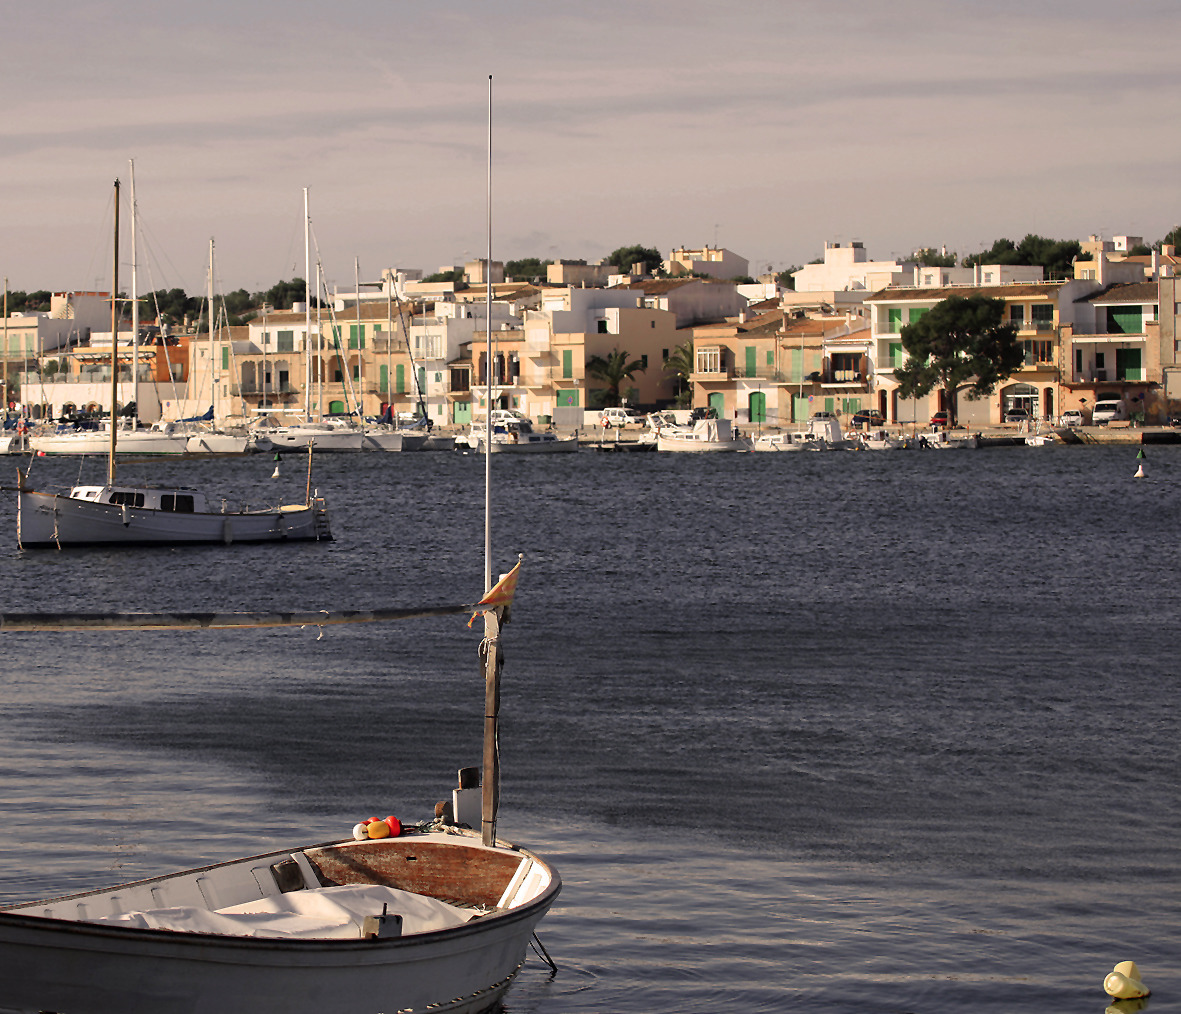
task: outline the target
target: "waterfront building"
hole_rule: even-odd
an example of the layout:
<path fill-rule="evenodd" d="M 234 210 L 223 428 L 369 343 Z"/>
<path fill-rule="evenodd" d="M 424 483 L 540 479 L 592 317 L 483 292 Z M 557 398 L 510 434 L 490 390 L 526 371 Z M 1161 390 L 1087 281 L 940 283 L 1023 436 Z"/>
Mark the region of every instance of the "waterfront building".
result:
<path fill-rule="evenodd" d="M 973 401 L 962 397 L 957 404 L 957 419 L 968 427 L 998 424 L 1011 409 L 1025 409 L 1033 419 L 1054 420 L 1063 409 L 1062 398 L 1061 379 L 1074 333 L 1094 333 L 1094 307 L 1083 298 L 1099 290 L 1098 282 L 1087 280 L 1064 280 L 1048 282 L 1017 282 L 999 285 L 913 286 L 892 286 L 867 297 L 872 337 L 868 364 L 875 406 L 888 422 L 900 423 L 915 420 L 921 423 L 936 411 L 947 409 L 942 391 L 933 391 L 916 406 L 901 398 L 893 371 L 906 361 L 899 333 L 908 324 L 917 320 L 935 304 L 951 296 L 999 298 L 1005 302 L 1005 321 L 1016 325 L 1026 353 L 1024 366 L 1000 386 L 991 399 Z M 990 269 L 982 268 L 982 278 Z"/>
<path fill-rule="evenodd" d="M 693 405 L 714 409 L 720 417 L 773 426 L 801 425 L 818 412 L 853 414 L 862 408 L 868 391 L 867 358 L 870 336 L 867 322 L 853 314 L 787 315 L 778 307 L 758 315 L 741 314 L 734 320 L 692 328 L 696 366 L 690 379 L 693 386 Z"/>

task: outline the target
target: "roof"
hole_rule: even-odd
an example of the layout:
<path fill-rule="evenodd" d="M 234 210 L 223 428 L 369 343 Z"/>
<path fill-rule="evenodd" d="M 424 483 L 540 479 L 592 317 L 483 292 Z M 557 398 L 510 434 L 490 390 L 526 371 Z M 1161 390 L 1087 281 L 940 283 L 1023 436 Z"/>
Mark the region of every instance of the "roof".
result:
<path fill-rule="evenodd" d="M 973 296 L 984 296 L 995 298 L 1039 296 L 1053 297 L 1068 280 L 983 286 L 962 285 L 926 288 L 913 286 L 903 287 L 890 287 L 880 290 L 865 298 L 864 302 L 907 301 L 937 302 L 955 296 L 966 298 Z"/>
<path fill-rule="evenodd" d="M 643 280 L 624 284 L 615 288 L 639 290 L 648 295 L 659 295 L 703 280 L 692 278 L 683 278 L 679 279 L 663 279 Z"/>
<path fill-rule="evenodd" d="M 1080 298 L 1074 302 L 1089 302 L 1097 305 L 1118 304 L 1138 304 L 1157 303 L 1159 299 L 1159 288 L 1156 282 L 1141 282 L 1110 285 L 1099 291 Z"/>

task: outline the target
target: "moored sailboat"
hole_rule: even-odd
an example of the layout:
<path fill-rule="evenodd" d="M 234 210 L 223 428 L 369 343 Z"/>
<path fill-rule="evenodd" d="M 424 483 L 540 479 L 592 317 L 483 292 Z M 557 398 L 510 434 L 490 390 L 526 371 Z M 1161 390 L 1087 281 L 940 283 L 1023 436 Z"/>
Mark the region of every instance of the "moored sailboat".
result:
<path fill-rule="evenodd" d="M 106 483 L 98 485 L 76 485 L 64 494 L 34 489 L 29 483 L 28 472 L 19 473 L 17 529 L 18 543 L 23 547 L 99 544 L 166 544 L 279 541 L 332 538 L 323 499 L 312 496 L 310 475 L 305 503 L 236 511 L 211 511 L 205 496 L 190 489 L 129 486 L 117 482 L 116 458 L 120 437 L 119 428 L 113 426 L 106 432 L 108 461 Z M 112 338 L 117 334 L 118 310 L 119 180 L 115 180 L 114 246 L 111 324 Z M 117 403 L 118 365 L 117 345 L 111 342 L 112 410 Z M 131 431 L 126 438 L 133 442 L 137 431 Z M 176 436 L 182 443 L 186 440 L 183 433 Z"/>

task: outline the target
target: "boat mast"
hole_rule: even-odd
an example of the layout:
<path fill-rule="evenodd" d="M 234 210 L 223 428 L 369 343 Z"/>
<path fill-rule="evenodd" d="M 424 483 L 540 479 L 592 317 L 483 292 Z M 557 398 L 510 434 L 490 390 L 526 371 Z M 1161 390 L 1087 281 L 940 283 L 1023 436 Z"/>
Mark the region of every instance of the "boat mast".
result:
<path fill-rule="evenodd" d="M 114 228 L 113 251 L 113 270 L 111 300 L 111 387 L 110 432 L 107 485 L 114 486 L 116 479 L 116 451 L 117 433 L 116 406 L 118 390 L 118 362 L 117 349 L 119 242 L 119 205 L 120 183 L 117 178 L 114 183 Z"/>
<path fill-rule="evenodd" d="M 305 273 L 305 418 L 309 423 L 312 419 L 312 392 L 311 323 L 310 292 L 310 221 L 308 211 L 308 188 L 303 188 L 304 204 Z"/>
<path fill-rule="evenodd" d="M 10 353 L 8 335 L 8 280 L 6 275 L 4 281 L 3 308 L 4 319 L 2 352 L 3 356 L 3 404 L 0 410 L 0 420 L 6 422 L 7 418 L 9 399 L 8 370 L 8 359 Z"/>
<path fill-rule="evenodd" d="M 502 615 L 500 609 L 491 609 L 484 613 L 485 628 L 482 646 L 485 681 L 485 717 L 484 721 L 481 808 L 482 841 L 485 846 L 494 846 L 496 842 L 496 822 L 499 794 L 498 719 L 500 696 L 500 671 L 501 663 L 499 637 Z M 485 595 L 492 589 L 491 548 L 491 493 L 492 375 L 491 302 L 492 212 L 491 201 L 492 163 L 492 75 L 488 77 L 487 239 L 486 290 L 487 382 L 487 404 L 485 438 Z"/>
<path fill-rule="evenodd" d="M 317 358 L 316 365 L 316 395 L 317 421 L 323 421 L 323 391 L 325 370 L 324 365 L 324 339 L 322 331 L 321 310 L 320 304 L 321 300 L 322 283 L 321 266 L 318 258 L 316 269 L 316 296 L 317 300 L 316 315 Z"/>
<path fill-rule="evenodd" d="M 211 382 L 211 407 L 215 425 L 217 420 L 216 405 L 216 386 L 218 378 L 216 372 L 215 358 L 216 352 L 214 336 L 214 320 L 215 316 L 214 301 L 214 237 L 210 238 L 209 245 L 208 283 L 207 288 L 208 309 L 209 347 L 209 374 Z"/>
<path fill-rule="evenodd" d="M 359 259 L 356 255 L 354 259 L 355 279 L 356 317 L 356 340 L 358 356 L 357 373 L 357 388 L 359 392 L 357 399 L 358 421 L 363 430 L 365 421 L 364 410 L 363 349 L 360 302 Z M 351 371 L 350 365 L 346 362 L 345 367 L 346 371 Z M 347 359 L 347 344 L 346 346 L 346 361 Z"/>
<path fill-rule="evenodd" d="M 134 160 L 129 158 L 129 173 L 131 220 L 131 295 L 132 345 L 133 349 L 132 366 L 132 403 L 135 407 L 135 428 L 138 428 L 138 376 L 139 354 L 139 310 L 137 294 L 137 236 L 137 210 L 134 179 Z"/>

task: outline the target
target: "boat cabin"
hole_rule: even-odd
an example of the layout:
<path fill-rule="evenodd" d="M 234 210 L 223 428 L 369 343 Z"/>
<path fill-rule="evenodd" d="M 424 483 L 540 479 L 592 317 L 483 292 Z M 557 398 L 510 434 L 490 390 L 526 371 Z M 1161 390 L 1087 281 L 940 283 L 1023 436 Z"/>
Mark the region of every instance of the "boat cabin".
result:
<path fill-rule="evenodd" d="M 179 513 L 208 513 L 205 495 L 190 489 L 149 488 L 105 486 L 76 486 L 71 492 L 71 497 L 101 503 Z"/>

